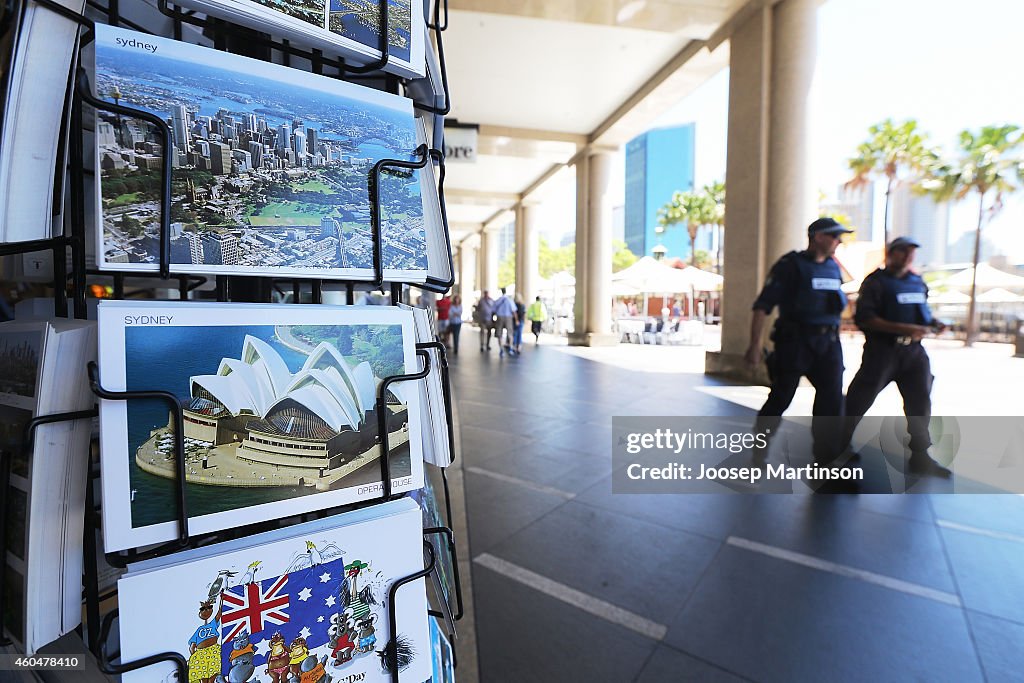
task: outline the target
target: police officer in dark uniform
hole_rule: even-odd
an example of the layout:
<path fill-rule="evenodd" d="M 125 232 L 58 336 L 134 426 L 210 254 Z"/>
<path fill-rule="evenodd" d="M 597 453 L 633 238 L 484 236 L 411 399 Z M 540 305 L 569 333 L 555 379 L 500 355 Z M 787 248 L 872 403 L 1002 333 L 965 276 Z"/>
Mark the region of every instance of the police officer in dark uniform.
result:
<path fill-rule="evenodd" d="M 756 429 L 771 436 L 781 421 L 781 416 L 791 403 L 802 376 L 806 376 L 816 390 L 812 413 L 816 417 L 832 417 L 831 421 L 812 419 L 815 460 L 824 464 L 832 462 L 840 452 L 838 418 L 843 415 L 842 379 L 844 367 L 839 335 L 840 316 L 846 305 L 846 297 L 840 288 L 842 281 L 840 269 L 833 256 L 843 234 L 852 232 L 830 218 L 820 218 L 808 226 L 808 246 L 806 250 L 788 252 L 774 264 L 764 287 L 754 303 L 749 346 L 745 355 L 748 365 L 755 366 L 762 359 L 762 337 L 766 318 L 777 305 L 780 313 L 771 335 L 775 348 L 767 360 L 772 383 L 769 397 L 759 412 Z M 755 449 L 752 455 L 755 463 L 766 459 L 766 450 Z"/>
<path fill-rule="evenodd" d="M 921 339 L 930 332 L 943 330 L 945 326 L 933 318 L 927 302 L 928 289 L 922 278 L 910 270 L 919 243 L 906 237 L 898 237 L 887 246 L 885 267 L 877 269 L 864 279 L 858 296 L 855 320 L 866 337 L 861 366 L 847 391 L 845 423 L 842 446 L 848 447 L 856 426 L 882 390 L 894 380 L 903 398 L 909 433 L 910 471 L 948 478 L 952 473 L 929 456 L 928 449 L 931 445 L 928 426 L 931 414 L 930 392 L 933 378 L 927 353 L 921 344 Z"/>

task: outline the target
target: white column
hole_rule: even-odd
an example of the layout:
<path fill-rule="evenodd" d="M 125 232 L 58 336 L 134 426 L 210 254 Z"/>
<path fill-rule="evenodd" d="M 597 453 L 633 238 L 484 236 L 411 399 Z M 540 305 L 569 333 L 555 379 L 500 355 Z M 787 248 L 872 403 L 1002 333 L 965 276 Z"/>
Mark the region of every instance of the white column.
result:
<path fill-rule="evenodd" d="M 611 335 L 611 304 L 610 283 L 612 271 L 612 210 L 609 184 L 611 172 L 612 154 L 606 150 L 590 155 L 588 178 L 588 214 L 587 219 L 589 235 L 587 259 L 589 275 L 589 281 L 586 293 L 589 300 L 587 308 L 587 332 L 593 335 Z"/>
<path fill-rule="evenodd" d="M 730 38 L 731 50 L 726 181 L 727 195 L 723 251 L 725 281 L 723 286 L 721 351 L 706 354 L 706 372 L 762 381 L 767 378 L 762 369 L 751 378 L 742 360 L 749 341 L 751 306 L 765 280 L 768 267 L 783 253 L 806 246 L 806 226 L 815 218 L 815 192 L 809 173 L 809 95 L 816 57 L 816 10 L 820 0 L 786 0 L 761 8 L 736 27 Z"/>
<path fill-rule="evenodd" d="M 611 300 L 610 289 L 612 249 L 611 242 L 612 231 L 611 204 L 609 185 L 613 155 L 610 150 L 588 149 L 585 162 L 577 164 L 577 246 L 576 329 L 569 342 L 578 345 L 597 345 L 614 344 L 618 339 L 611 334 Z M 585 173 L 579 172 L 585 164 Z M 584 281 L 581 287 L 581 273 Z"/>
<path fill-rule="evenodd" d="M 774 6 L 771 75 L 770 119 L 766 263 L 767 267 L 789 250 L 805 248 L 807 241 L 806 226 L 816 218 L 816 189 L 810 174 L 810 147 L 808 140 L 810 125 L 810 94 L 817 52 L 817 9 L 820 0 L 786 0 Z"/>
<path fill-rule="evenodd" d="M 478 283 L 481 290 L 487 290 L 493 298 L 498 289 L 497 283 L 498 273 L 497 242 L 497 236 L 495 232 L 498 228 L 491 228 L 485 227 L 480 234 L 481 243 L 479 255 L 480 275 Z"/>
<path fill-rule="evenodd" d="M 538 279 L 539 237 L 537 231 L 537 227 L 539 208 L 535 203 L 525 202 L 517 205 L 515 218 L 516 234 L 516 292 L 521 295 L 523 302 L 528 305 L 536 295 L 536 284 Z"/>

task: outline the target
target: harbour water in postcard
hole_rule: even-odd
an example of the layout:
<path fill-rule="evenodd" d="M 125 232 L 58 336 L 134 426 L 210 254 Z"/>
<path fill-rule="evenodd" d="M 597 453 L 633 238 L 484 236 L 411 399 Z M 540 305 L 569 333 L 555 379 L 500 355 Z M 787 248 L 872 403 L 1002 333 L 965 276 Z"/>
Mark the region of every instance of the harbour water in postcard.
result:
<path fill-rule="evenodd" d="M 172 159 L 170 261 L 176 271 L 207 273 L 263 273 L 368 279 L 373 273 L 373 244 L 370 215 L 369 179 L 373 165 L 381 159 L 412 159 L 417 145 L 416 125 L 408 99 L 305 72 L 175 41 L 97 25 L 95 90 L 102 99 L 154 113 L 167 122 L 171 140 L 164 140 L 155 126 L 128 116 L 99 111 L 96 131 L 102 215 L 101 259 L 107 268 L 153 270 L 159 262 L 162 172 L 165 146 Z M 421 172 L 384 172 L 380 186 L 383 268 L 414 276 L 428 268 Z"/>
<path fill-rule="evenodd" d="M 377 434 L 375 407 L 377 378 L 404 372 L 401 326 L 355 325 L 351 326 L 272 326 L 187 328 L 127 327 L 126 332 L 128 390 L 168 389 L 181 398 L 184 408 L 189 511 L 193 515 L 202 515 L 381 480 L 374 442 Z M 133 527 L 174 520 L 173 443 L 166 406 L 157 401 L 131 401 L 128 405 L 129 453 L 131 457 L 131 506 Z M 396 432 L 391 456 L 393 478 L 411 474 L 408 445 L 398 446 L 407 413 L 402 405 L 392 404 L 390 421 Z M 204 340 L 198 349 L 191 341 Z"/>

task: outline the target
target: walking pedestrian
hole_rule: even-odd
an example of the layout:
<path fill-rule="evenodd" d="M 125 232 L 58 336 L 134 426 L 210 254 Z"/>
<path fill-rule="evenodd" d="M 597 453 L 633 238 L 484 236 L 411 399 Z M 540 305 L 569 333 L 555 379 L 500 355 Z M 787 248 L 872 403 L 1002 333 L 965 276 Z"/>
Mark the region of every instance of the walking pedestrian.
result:
<path fill-rule="evenodd" d="M 451 346 L 454 355 L 458 355 L 460 332 L 461 332 L 463 308 L 460 296 L 456 295 L 452 297 L 451 305 L 449 309 L 449 323 L 448 328 L 451 335 Z"/>
<path fill-rule="evenodd" d="M 910 238 L 898 237 L 887 246 L 885 265 L 865 277 L 858 295 L 855 322 L 866 335 L 861 365 L 847 392 L 845 417 L 841 446 L 847 449 L 857 425 L 883 389 L 891 382 L 895 382 L 903 398 L 909 436 L 909 468 L 911 472 L 950 478 L 951 471 L 931 458 L 928 451 L 931 445 L 929 422 L 931 414 L 931 391 L 933 378 L 928 355 L 920 340 L 932 331 L 941 332 L 946 326 L 933 318 L 927 302 L 927 286 L 921 277 L 910 269 L 919 243 Z"/>
<path fill-rule="evenodd" d="M 474 309 L 475 322 L 480 326 L 480 352 L 491 349 L 491 336 L 493 325 L 494 301 L 489 295 L 488 291 L 484 290 Z"/>
<path fill-rule="evenodd" d="M 495 301 L 493 310 L 497 320 L 495 330 L 495 334 L 500 350 L 499 357 L 507 353 L 511 356 L 514 352 L 512 347 L 514 340 L 514 327 L 516 319 L 516 307 L 514 301 L 506 294 L 506 289 L 501 287 L 501 296 Z"/>
<path fill-rule="evenodd" d="M 538 295 L 533 303 L 531 303 L 526 312 L 526 317 L 531 323 L 531 331 L 535 337 L 535 345 L 539 344 L 539 336 L 541 332 L 543 322 L 547 319 L 548 313 L 544 304 Z"/>
<path fill-rule="evenodd" d="M 525 324 L 526 307 L 520 295 L 516 294 L 515 298 L 516 318 L 514 324 L 513 349 L 517 355 L 521 353 L 523 329 Z"/>
<path fill-rule="evenodd" d="M 752 368 L 762 360 L 762 335 L 767 317 L 777 305 L 780 311 L 771 336 L 775 348 L 767 360 L 771 385 L 770 394 L 758 414 L 756 430 L 770 436 L 776 432 L 782 416 L 792 401 L 802 376 L 806 376 L 815 389 L 812 417 L 813 449 L 815 460 L 822 464 L 831 463 L 839 453 L 839 425 L 834 422 L 843 415 L 842 375 L 844 367 L 839 335 L 840 316 L 846 305 L 846 296 L 841 290 L 841 271 L 833 256 L 844 234 L 852 232 L 830 218 L 821 218 L 808 225 L 808 246 L 803 252 L 791 251 L 780 258 L 772 267 L 764 287 L 754 302 L 749 345 L 745 355 L 746 362 Z M 767 447 L 753 449 L 754 460 L 763 462 L 767 456 Z"/>
<path fill-rule="evenodd" d="M 443 344 L 447 345 L 448 341 L 449 312 L 451 304 L 451 300 L 446 293 L 441 299 L 437 300 L 435 305 L 437 314 L 436 318 L 438 335 L 439 339 Z"/>

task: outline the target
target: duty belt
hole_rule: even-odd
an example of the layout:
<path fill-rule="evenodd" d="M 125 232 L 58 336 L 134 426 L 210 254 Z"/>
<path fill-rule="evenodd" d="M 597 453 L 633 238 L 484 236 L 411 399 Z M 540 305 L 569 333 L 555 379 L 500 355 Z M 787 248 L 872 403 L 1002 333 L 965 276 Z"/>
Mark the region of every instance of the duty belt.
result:
<path fill-rule="evenodd" d="M 919 342 L 919 340 L 915 340 L 910 336 L 896 336 L 895 339 L 895 344 L 903 346 L 908 346 Z"/>
<path fill-rule="evenodd" d="M 834 325 L 801 325 L 801 331 L 813 335 L 820 335 L 833 333 L 837 332 L 838 327 Z"/>

